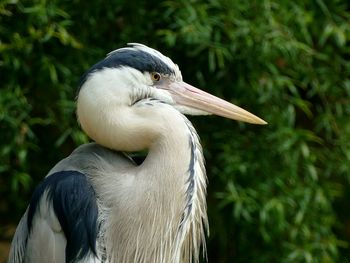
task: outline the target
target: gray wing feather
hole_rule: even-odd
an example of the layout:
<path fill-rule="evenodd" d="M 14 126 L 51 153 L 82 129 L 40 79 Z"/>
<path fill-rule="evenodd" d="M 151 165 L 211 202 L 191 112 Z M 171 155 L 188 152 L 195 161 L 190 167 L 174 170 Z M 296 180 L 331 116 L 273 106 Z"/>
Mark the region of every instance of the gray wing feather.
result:
<path fill-rule="evenodd" d="M 25 254 L 27 240 L 28 236 L 27 219 L 27 210 L 21 219 L 14 236 L 11 247 L 8 260 L 8 263 L 21 263 L 25 262 L 24 258 Z"/>
<path fill-rule="evenodd" d="M 66 240 L 56 217 L 52 211 L 51 207 L 47 207 L 44 213 L 38 212 L 34 217 L 34 223 L 30 234 L 29 235 L 27 222 L 28 214 L 28 208 L 23 216 L 16 230 L 12 243 L 8 260 L 8 263 L 35 263 L 46 262 L 65 263 L 65 252 Z M 41 201 L 41 205 L 46 205 L 46 198 Z"/>

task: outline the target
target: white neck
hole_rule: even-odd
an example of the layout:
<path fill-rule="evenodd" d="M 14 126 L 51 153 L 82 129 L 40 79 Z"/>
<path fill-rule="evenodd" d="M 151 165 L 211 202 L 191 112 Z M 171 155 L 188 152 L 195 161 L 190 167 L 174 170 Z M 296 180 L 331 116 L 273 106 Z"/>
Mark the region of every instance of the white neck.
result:
<path fill-rule="evenodd" d="M 115 202 L 108 224 L 114 225 L 107 229 L 115 229 L 116 233 L 106 233 L 107 244 L 116 244 L 116 247 L 106 247 L 112 255 L 112 261 L 119 262 L 176 262 L 190 262 L 192 258 L 197 263 L 201 243 L 204 247 L 204 229 L 207 223 L 205 198 L 206 180 L 201 149 L 197 135 L 192 125 L 184 116 L 177 112 L 176 117 L 172 116 L 167 130 L 153 143 L 143 164 L 128 172 L 123 183 L 128 185 L 122 200 L 130 200 L 127 204 Z"/>

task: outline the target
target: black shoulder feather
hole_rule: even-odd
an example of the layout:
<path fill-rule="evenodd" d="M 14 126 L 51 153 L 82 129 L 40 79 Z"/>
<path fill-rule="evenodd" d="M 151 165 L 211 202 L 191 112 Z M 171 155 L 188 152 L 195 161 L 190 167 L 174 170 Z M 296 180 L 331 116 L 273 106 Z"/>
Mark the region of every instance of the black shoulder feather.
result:
<path fill-rule="evenodd" d="M 52 206 L 62 228 L 67 240 L 66 251 L 66 262 L 73 262 L 82 259 L 90 253 L 96 254 L 96 242 L 98 231 L 98 209 L 95 192 L 92 186 L 84 174 L 76 171 L 61 171 L 48 176 L 35 190 L 30 202 L 28 213 L 28 218 L 27 222 L 29 235 L 32 227 L 34 215 L 37 211 L 39 203 L 44 193 L 47 192 L 47 200 Z"/>

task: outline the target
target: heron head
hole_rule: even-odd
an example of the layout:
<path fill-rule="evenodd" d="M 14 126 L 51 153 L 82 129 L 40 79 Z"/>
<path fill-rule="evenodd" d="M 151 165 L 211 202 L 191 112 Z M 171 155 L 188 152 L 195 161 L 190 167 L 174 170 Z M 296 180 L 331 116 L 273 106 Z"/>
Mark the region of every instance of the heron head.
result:
<path fill-rule="evenodd" d="M 96 140 L 98 129 L 91 127 L 97 125 L 96 119 L 106 123 L 115 121 L 111 116 L 122 116 L 124 112 L 131 117 L 130 109 L 133 108 L 153 109 L 155 105 L 161 105 L 160 103 L 170 106 L 183 114 L 196 115 L 202 115 L 213 114 L 240 121 L 256 124 L 266 124 L 266 122 L 256 116 L 241 108 L 192 86 L 183 81 L 181 73 L 178 66 L 169 58 L 157 51 L 144 45 L 133 43 L 126 47 L 118 49 L 109 53 L 106 58 L 91 67 L 82 77 L 77 99 L 78 104 L 77 113 L 80 123 L 89 136 Z M 135 122 L 136 119 L 129 118 L 128 123 Z M 120 122 L 124 122 L 121 117 Z M 93 123 L 91 119 L 95 120 Z"/>

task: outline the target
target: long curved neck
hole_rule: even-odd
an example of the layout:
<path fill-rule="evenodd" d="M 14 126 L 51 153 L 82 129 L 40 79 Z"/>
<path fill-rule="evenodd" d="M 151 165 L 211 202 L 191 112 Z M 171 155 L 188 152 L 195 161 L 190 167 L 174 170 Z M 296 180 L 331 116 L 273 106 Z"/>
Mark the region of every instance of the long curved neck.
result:
<path fill-rule="evenodd" d="M 136 173 L 129 194 L 133 207 L 125 207 L 124 215 L 117 218 L 117 222 L 112 223 L 120 226 L 118 235 L 121 235 L 120 231 L 125 232 L 124 241 L 131 240 L 136 243 L 131 247 L 138 248 L 134 251 L 129 251 L 131 246 L 113 248 L 117 253 L 114 258 L 123 258 L 127 262 L 126 255 L 132 256 L 138 262 L 190 262 L 193 258 L 195 263 L 198 258 L 200 246 L 204 243 L 204 229 L 207 223 L 205 198 L 206 180 L 202 152 L 198 137 L 192 125 L 181 113 L 169 121 L 158 140 L 154 141 L 144 162 L 136 168 Z M 128 225 L 126 231 L 124 225 Z"/>

